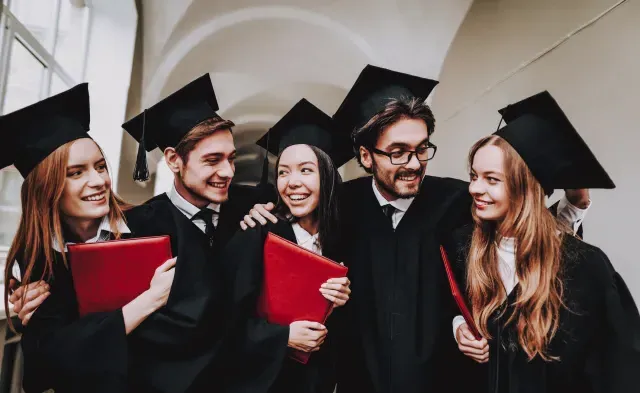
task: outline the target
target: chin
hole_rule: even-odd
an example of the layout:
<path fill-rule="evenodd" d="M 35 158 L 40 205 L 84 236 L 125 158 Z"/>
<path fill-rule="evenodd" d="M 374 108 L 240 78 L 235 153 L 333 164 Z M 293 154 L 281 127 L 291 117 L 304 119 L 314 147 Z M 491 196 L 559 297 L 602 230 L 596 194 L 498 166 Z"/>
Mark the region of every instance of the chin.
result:
<path fill-rule="evenodd" d="M 106 206 L 102 206 L 93 208 L 85 209 L 82 213 L 83 217 L 87 218 L 88 219 L 94 219 L 101 218 L 105 216 L 109 213 L 110 209 L 108 205 L 104 205 Z"/>
<path fill-rule="evenodd" d="M 306 216 L 310 214 L 313 210 L 307 207 L 302 207 L 298 206 L 294 207 L 288 206 L 290 212 L 293 216 L 297 218 L 301 218 Z"/>
<path fill-rule="evenodd" d="M 228 187 L 224 189 L 216 189 L 212 187 L 208 187 L 208 188 L 204 194 L 204 197 L 209 201 L 213 203 L 220 204 L 226 202 L 228 199 Z"/>

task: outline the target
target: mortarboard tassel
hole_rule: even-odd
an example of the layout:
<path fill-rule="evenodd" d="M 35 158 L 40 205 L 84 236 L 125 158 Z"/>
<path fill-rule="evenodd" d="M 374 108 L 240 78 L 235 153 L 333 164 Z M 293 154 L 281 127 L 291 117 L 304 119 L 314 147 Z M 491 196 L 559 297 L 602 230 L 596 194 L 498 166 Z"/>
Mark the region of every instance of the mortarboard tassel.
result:
<path fill-rule="evenodd" d="M 142 134 L 141 138 L 139 142 L 136 161 L 134 169 L 133 177 L 134 181 L 139 181 L 143 182 L 149 180 L 149 172 L 146 155 L 145 142 L 146 115 L 146 109 L 143 113 L 143 121 Z"/>

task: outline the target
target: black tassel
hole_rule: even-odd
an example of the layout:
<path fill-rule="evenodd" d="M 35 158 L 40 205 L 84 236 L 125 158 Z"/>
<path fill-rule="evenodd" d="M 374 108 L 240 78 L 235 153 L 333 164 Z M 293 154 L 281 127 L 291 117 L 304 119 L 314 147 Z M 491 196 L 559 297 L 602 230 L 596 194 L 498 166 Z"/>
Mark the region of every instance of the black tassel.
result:
<path fill-rule="evenodd" d="M 269 168 L 268 151 L 265 150 L 265 154 L 263 162 L 262 173 L 261 175 L 260 186 L 262 189 L 266 189 L 269 185 Z"/>
<path fill-rule="evenodd" d="M 143 182 L 149 180 L 149 172 L 146 155 L 145 140 L 146 116 L 146 109 L 143 113 L 142 135 L 139 143 L 136 161 L 134 169 L 133 177 L 134 181 L 138 181 Z"/>

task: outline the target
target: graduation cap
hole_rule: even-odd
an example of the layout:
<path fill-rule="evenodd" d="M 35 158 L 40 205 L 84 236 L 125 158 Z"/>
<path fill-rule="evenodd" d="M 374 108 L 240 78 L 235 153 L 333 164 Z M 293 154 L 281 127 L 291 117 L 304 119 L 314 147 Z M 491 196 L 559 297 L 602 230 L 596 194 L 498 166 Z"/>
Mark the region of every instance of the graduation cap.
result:
<path fill-rule="evenodd" d="M 415 98 L 426 99 L 438 83 L 437 81 L 370 65 L 366 65 L 333 117 L 337 124 L 348 133 L 363 126 L 377 113 L 384 109 L 388 102 L 394 99 Z"/>
<path fill-rule="evenodd" d="M 0 132 L 1 138 L 6 145 L 0 156 L 0 169 L 14 165 L 24 178 L 42 161 L 59 147 L 69 142 L 82 138 L 89 138 L 90 110 L 88 83 L 83 83 L 61 93 L 19 110 L 0 117 Z"/>
<path fill-rule="evenodd" d="M 305 99 L 302 99 L 273 126 L 256 143 L 274 155 L 278 155 L 287 147 L 298 144 L 305 144 L 314 146 L 322 150 L 330 156 L 337 168 L 343 165 L 353 157 L 353 153 L 351 141 L 348 135 L 337 130 L 331 117 Z M 268 162 L 266 154 L 261 181 L 262 186 L 266 184 L 268 175 Z"/>
<path fill-rule="evenodd" d="M 134 180 L 141 181 L 147 181 L 149 176 L 146 159 L 146 152 L 150 152 L 157 147 L 164 151 L 167 147 L 175 147 L 188 132 L 201 122 L 211 117 L 218 116 L 216 112 L 219 108 L 208 72 L 185 86 L 122 125 L 125 130 L 139 142 L 139 146 L 134 175 Z"/>
<path fill-rule="evenodd" d="M 520 155 L 548 195 L 552 194 L 554 189 L 600 188 L 611 189 L 616 187 L 614 183 L 551 95 L 545 91 L 503 108 L 499 112 L 508 124 L 494 133 L 507 141 Z"/>

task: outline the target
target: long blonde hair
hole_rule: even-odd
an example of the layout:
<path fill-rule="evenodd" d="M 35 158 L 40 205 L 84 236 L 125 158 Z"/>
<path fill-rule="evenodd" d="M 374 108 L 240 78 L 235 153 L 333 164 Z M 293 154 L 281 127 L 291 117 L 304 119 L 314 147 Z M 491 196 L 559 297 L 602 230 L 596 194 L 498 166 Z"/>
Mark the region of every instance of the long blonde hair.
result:
<path fill-rule="evenodd" d="M 505 181 L 510 205 L 506 217 L 501 222 L 483 221 L 473 212 L 475 227 L 472 238 L 468 262 L 467 287 L 472 306 L 473 317 L 482 335 L 490 340 L 488 321 L 506 300 L 507 294 L 500 277 L 498 267 L 498 245 L 504 235 L 515 238 L 516 272 L 520 288 L 511 314 L 505 324 L 514 323 L 517 330 L 518 343 L 530 360 L 537 356 L 547 361 L 558 359 L 548 354 L 548 347 L 558 328 L 559 313 L 563 304 L 563 289 L 561 265 L 561 251 L 562 235 L 558 236 L 558 230 L 563 229 L 546 207 L 544 191 L 521 157 L 505 140 L 497 136 L 489 136 L 480 140 L 471 148 L 468 158 L 468 166 L 472 167 L 475 155 L 482 147 L 492 145 L 497 147 L 503 152 Z"/>
<path fill-rule="evenodd" d="M 59 204 L 64 188 L 70 147 L 74 140 L 61 146 L 42 161 L 26 176 L 21 188 L 21 215 L 17 232 L 13 240 L 7 256 L 4 275 L 5 279 L 4 305 L 7 316 L 10 322 L 8 305 L 9 289 L 9 280 L 13 277 L 12 273 L 13 267 L 20 259 L 21 263 L 21 285 L 25 285 L 38 280 L 51 280 L 53 273 L 53 264 L 55 259 L 53 239 L 57 239 L 59 250 L 64 250 L 64 239 L 62 235 L 62 224 Z M 112 191 L 108 193 L 110 210 L 108 214 L 111 231 L 117 239 L 121 236 L 117 223 L 124 219 L 123 210 L 131 207 Z M 33 272 L 36 262 L 39 257 L 44 257 L 45 264 L 39 278 L 33 279 Z M 67 264 L 66 255 L 62 253 L 62 263 Z"/>

